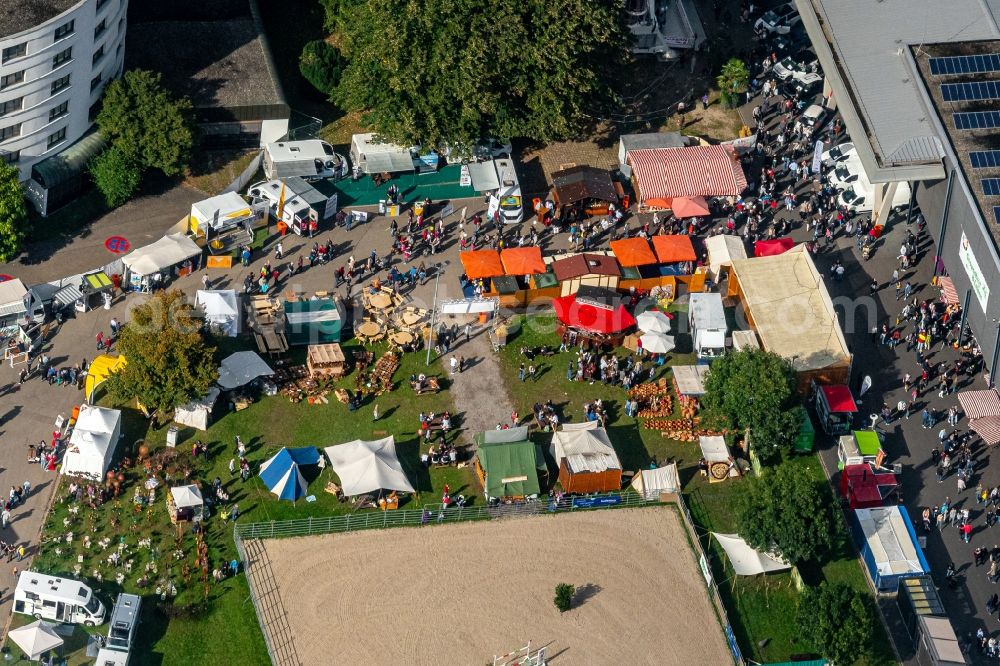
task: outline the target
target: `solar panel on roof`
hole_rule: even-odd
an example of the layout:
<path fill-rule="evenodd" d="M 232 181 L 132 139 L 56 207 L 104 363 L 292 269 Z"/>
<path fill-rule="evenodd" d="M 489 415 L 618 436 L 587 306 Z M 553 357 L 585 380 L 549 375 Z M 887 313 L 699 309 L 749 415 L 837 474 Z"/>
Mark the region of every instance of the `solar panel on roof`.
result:
<path fill-rule="evenodd" d="M 956 129 L 961 130 L 991 129 L 1000 127 L 1000 111 L 991 111 L 989 112 L 964 112 L 954 113 L 953 117 Z"/>
<path fill-rule="evenodd" d="M 942 99 L 947 102 L 956 102 L 1000 99 L 1000 81 L 986 81 L 984 82 L 968 82 L 941 84 Z"/>
<path fill-rule="evenodd" d="M 993 209 L 994 218 L 998 225 L 1000 225 L 1000 206 L 994 206 Z"/>
<path fill-rule="evenodd" d="M 969 153 L 970 161 L 974 169 L 991 168 L 1000 168 L 1000 150 L 992 150 L 988 151 L 974 151 Z"/>
<path fill-rule="evenodd" d="M 984 54 L 973 56 L 957 56 L 929 58 L 929 66 L 933 75 L 949 75 L 993 72 L 1000 71 L 1000 54 Z"/>
<path fill-rule="evenodd" d="M 1000 196 L 1000 178 L 984 178 L 981 182 L 985 194 L 989 196 Z"/>

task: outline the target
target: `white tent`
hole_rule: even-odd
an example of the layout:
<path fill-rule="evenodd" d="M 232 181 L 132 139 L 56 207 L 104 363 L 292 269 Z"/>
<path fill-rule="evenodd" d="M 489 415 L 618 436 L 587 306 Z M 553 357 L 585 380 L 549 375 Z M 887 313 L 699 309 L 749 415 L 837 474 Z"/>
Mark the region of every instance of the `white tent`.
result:
<path fill-rule="evenodd" d="M 217 387 L 211 387 L 205 397 L 175 408 L 174 421 L 179 424 L 188 426 L 200 430 L 207 430 L 211 417 L 211 412 L 221 392 Z"/>
<path fill-rule="evenodd" d="M 791 569 L 791 565 L 783 560 L 778 556 L 757 551 L 747 544 L 745 540 L 735 534 L 722 534 L 713 532 L 712 535 L 724 549 L 736 575 L 747 576 Z"/>
<path fill-rule="evenodd" d="M 691 365 L 689 366 L 673 366 L 672 370 L 678 393 L 685 396 L 698 397 L 705 394 L 705 382 L 709 372 L 710 366 L 706 365 Z"/>
<path fill-rule="evenodd" d="M 350 496 L 364 494 L 381 489 L 414 492 L 414 488 L 407 478 L 397 457 L 393 437 L 389 436 L 383 439 L 372 441 L 356 440 L 324 449 L 334 471 L 340 479 L 344 494 Z"/>
<path fill-rule="evenodd" d="M 219 370 L 219 378 L 217 383 L 224 389 L 228 390 L 237 388 L 246 385 L 258 377 L 274 375 L 274 371 L 265 363 L 257 353 L 250 351 L 243 351 L 234 353 L 222 361 Z"/>
<path fill-rule="evenodd" d="M 193 241 L 182 233 L 167 235 L 149 245 L 139 248 L 122 258 L 123 263 L 131 273 L 143 276 L 148 276 L 163 271 L 184 261 L 201 255 L 202 249 Z"/>
<path fill-rule="evenodd" d="M 701 452 L 706 461 L 710 463 L 715 462 L 728 462 L 731 457 L 723 436 L 700 436 L 699 440 Z"/>
<path fill-rule="evenodd" d="M 30 660 L 38 660 L 47 652 L 63 645 L 64 641 L 54 630 L 54 624 L 38 620 L 25 626 L 10 630 L 8 637 L 16 643 Z"/>
<path fill-rule="evenodd" d="M 575 473 L 586 472 L 602 472 L 609 469 L 621 469 L 621 464 L 604 428 L 600 427 L 597 420 L 574 424 L 568 423 L 563 425 L 561 430 L 554 433 L 550 451 L 558 465 L 565 457 L 570 471 Z"/>
<path fill-rule="evenodd" d="M 197 290 L 196 295 L 196 305 L 204 310 L 206 321 L 215 328 L 221 329 L 224 334 L 230 337 L 234 337 L 238 335 L 240 328 L 240 320 L 238 300 L 235 290 Z"/>
<path fill-rule="evenodd" d="M 718 279 L 720 268 L 731 266 L 733 260 L 747 259 L 746 249 L 742 239 L 738 236 L 728 235 L 717 235 L 706 238 L 705 245 L 707 251 L 709 268 L 712 278 Z"/>
<path fill-rule="evenodd" d="M 648 499 L 657 499 L 661 493 L 680 493 L 680 482 L 676 463 L 671 463 L 665 466 L 652 469 L 640 470 L 633 478 L 631 487 L 642 496 Z"/>
<path fill-rule="evenodd" d="M 85 404 L 81 406 L 79 415 L 69 441 L 68 447 L 63 459 L 61 471 L 64 475 L 85 477 L 95 479 L 102 479 L 110 464 L 120 437 L 121 415 L 120 411 Z"/>
<path fill-rule="evenodd" d="M 201 492 L 197 486 L 193 485 L 186 485 L 171 488 L 170 492 L 176 508 L 199 507 L 203 506 L 203 498 Z"/>

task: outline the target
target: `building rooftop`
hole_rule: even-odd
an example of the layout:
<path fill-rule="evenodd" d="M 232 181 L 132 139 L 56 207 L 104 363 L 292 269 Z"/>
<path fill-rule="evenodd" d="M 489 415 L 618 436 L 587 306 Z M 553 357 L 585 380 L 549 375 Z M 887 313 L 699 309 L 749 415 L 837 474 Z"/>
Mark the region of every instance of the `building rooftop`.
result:
<path fill-rule="evenodd" d="M 987 127 L 966 128 L 971 113 L 996 112 L 1000 107 L 1000 40 L 935 44 L 926 44 L 909 48 L 921 81 L 954 152 L 969 188 L 979 208 L 981 216 L 995 241 L 1000 246 L 1000 144 L 1000 120 Z"/>
<path fill-rule="evenodd" d="M 944 4 L 935 0 L 794 0 L 833 90 L 834 100 L 856 145 L 865 168 L 872 181 L 940 179 L 944 177 L 942 145 L 929 116 L 933 112 L 924 105 L 907 61 L 906 48 L 923 44 L 1000 38 L 997 22 L 1000 0 L 952 0 Z M 845 96 L 850 97 L 850 104 L 841 103 Z"/>
<path fill-rule="evenodd" d="M 161 21 L 129 25 L 126 41 L 128 67 L 162 71 L 165 85 L 175 93 L 188 96 L 196 108 L 228 108 L 281 103 L 283 99 L 279 87 L 271 76 L 264 48 L 253 21 L 248 17 L 222 21 Z"/>
<path fill-rule="evenodd" d="M 59 15 L 84 0 L 0 0 L 0 30 L 0 40 L 33 28 Z"/>

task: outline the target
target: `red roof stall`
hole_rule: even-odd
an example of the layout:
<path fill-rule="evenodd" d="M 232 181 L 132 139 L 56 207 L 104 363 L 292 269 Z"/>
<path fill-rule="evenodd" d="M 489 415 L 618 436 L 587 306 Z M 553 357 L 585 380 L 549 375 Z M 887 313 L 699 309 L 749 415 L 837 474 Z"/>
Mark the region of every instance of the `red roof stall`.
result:
<path fill-rule="evenodd" d="M 850 509 L 859 509 L 879 507 L 884 506 L 891 497 L 898 497 L 899 484 L 896 475 L 890 471 L 878 469 L 870 463 L 847 465 L 842 471 L 840 479 L 840 493 L 848 502 Z"/>
<path fill-rule="evenodd" d="M 669 207 L 675 197 L 739 196 L 747 186 L 746 178 L 736 152 L 729 146 L 716 145 L 675 148 L 641 149 L 629 151 L 626 159 L 633 172 L 633 181 L 640 203 L 653 207 Z"/>
<path fill-rule="evenodd" d="M 853 414 L 857 412 L 857 406 L 849 387 L 845 385 L 824 385 L 816 387 L 815 393 L 815 407 L 822 429 L 829 435 L 845 435 L 851 432 Z"/>
<path fill-rule="evenodd" d="M 762 257 L 780 255 L 794 247 L 795 243 L 790 237 L 784 237 L 775 239 L 757 241 L 754 246 L 754 257 Z"/>
<path fill-rule="evenodd" d="M 634 327 L 636 323 L 634 318 L 621 303 L 621 297 L 614 292 L 606 289 L 582 286 L 576 294 L 561 297 L 553 301 L 553 306 L 560 325 L 560 335 L 572 330 L 590 340 L 620 344 L 624 337 L 624 332 Z"/>

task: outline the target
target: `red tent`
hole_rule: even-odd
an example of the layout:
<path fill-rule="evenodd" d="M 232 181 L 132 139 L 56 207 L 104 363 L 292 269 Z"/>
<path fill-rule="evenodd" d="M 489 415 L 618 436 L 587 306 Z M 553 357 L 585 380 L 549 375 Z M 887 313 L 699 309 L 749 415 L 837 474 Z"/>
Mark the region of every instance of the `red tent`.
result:
<path fill-rule="evenodd" d="M 871 462 L 853 465 L 847 465 L 841 473 L 840 484 L 840 490 L 843 497 L 848 500 L 849 507 L 852 509 L 882 507 L 888 499 L 897 493 L 899 484 L 895 474 L 889 471 L 877 469 Z"/>
<path fill-rule="evenodd" d="M 671 209 L 675 217 L 680 218 L 707 216 L 710 212 L 707 202 L 703 196 L 693 196 L 689 197 L 682 196 L 678 197 L 674 197 L 671 203 Z"/>
<path fill-rule="evenodd" d="M 635 319 L 622 305 L 612 306 L 586 301 L 577 301 L 577 293 L 553 300 L 553 304 L 558 320 L 567 326 L 589 332 L 605 334 L 610 334 L 626 330 L 635 325 Z"/>
<path fill-rule="evenodd" d="M 759 257 L 778 255 L 790 250 L 795 244 L 793 240 L 789 237 L 784 237 L 771 240 L 756 241 L 754 248 L 754 256 Z"/>

